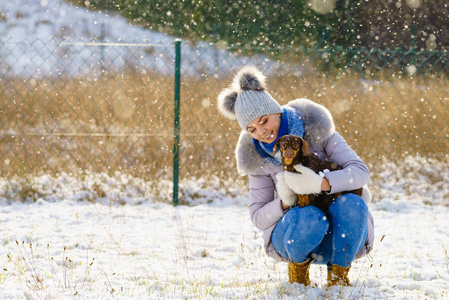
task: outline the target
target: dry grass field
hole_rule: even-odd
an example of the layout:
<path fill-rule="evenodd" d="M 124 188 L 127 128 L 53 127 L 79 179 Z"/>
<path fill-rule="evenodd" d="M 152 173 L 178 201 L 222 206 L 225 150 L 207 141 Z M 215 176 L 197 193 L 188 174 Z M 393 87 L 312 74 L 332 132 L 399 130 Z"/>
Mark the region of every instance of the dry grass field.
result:
<path fill-rule="evenodd" d="M 327 107 L 334 117 L 337 129 L 364 160 L 372 166 L 385 159 L 399 159 L 409 155 L 415 155 L 429 157 L 439 157 L 448 148 L 449 127 L 445 125 L 448 114 L 446 107 L 449 101 L 446 91 L 447 79 L 398 78 L 392 77 L 373 80 L 364 80 L 357 76 L 323 77 L 309 76 L 301 77 L 289 76 L 268 78 L 268 91 L 283 105 L 294 99 L 302 97 L 313 100 Z M 183 82 L 182 90 L 181 133 L 182 149 L 181 158 L 186 169 L 184 173 L 201 174 L 205 172 L 219 173 L 230 171 L 229 176 L 234 176 L 233 150 L 240 130 L 236 122 L 224 118 L 217 112 L 216 105 L 217 94 L 230 82 L 230 78 L 208 79 L 203 82 Z"/>
<path fill-rule="evenodd" d="M 0 125 L 0 151 L 2 155 L 0 176 L 7 176 L 31 174 L 58 174 L 62 172 L 76 175 L 87 171 L 113 173 L 117 171 L 146 179 L 170 178 L 172 174 L 173 148 L 174 80 L 155 74 L 143 75 L 129 72 L 124 74 L 106 74 L 99 78 L 85 78 L 7 79 L 0 81 Z M 268 91 L 282 104 L 299 97 L 308 98 L 328 107 L 335 119 L 337 129 L 366 162 L 375 167 L 379 160 L 400 158 L 407 154 L 434 157 L 446 152 L 448 144 L 449 129 L 446 125 L 448 96 L 447 91 L 447 78 L 407 78 L 389 77 L 373 80 L 364 80 L 355 75 L 346 75 L 321 77 L 288 75 L 268 78 Z M 230 83 L 232 73 L 222 78 L 204 77 L 198 80 L 182 78 L 181 95 L 181 117 L 180 174 L 181 178 L 217 176 L 235 177 L 233 152 L 239 131 L 237 123 L 221 117 L 216 108 L 217 94 Z"/>

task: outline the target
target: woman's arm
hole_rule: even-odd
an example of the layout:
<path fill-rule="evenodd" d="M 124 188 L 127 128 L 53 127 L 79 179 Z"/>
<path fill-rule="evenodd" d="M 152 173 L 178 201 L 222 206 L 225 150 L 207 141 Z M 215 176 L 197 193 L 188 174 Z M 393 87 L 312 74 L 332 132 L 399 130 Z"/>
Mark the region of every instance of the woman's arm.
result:
<path fill-rule="evenodd" d="M 341 170 L 329 172 L 325 174 L 330 186 L 330 190 L 329 193 L 334 193 L 352 190 L 360 188 L 367 184 L 370 178 L 369 170 L 367 166 L 347 143 L 341 135 L 336 132 L 323 143 L 324 150 L 330 160 L 344 168 Z"/>
<path fill-rule="evenodd" d="M 273 225 L 281 219 L 284 214 L 284 210 L 282 206 L 282 202 L 280 198 L 275 198 L 275 184 L 270 175 L 249 175 L 249 184 L 250 190 L 249 201 L 250 199 L 249 209 L 252 222 L 257 228 L 263 230 Z"/>

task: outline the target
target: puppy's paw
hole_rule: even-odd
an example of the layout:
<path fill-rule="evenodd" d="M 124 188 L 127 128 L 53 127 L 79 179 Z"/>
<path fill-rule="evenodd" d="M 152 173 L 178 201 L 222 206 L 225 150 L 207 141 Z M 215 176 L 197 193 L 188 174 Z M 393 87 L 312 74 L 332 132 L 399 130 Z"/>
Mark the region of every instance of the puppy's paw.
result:
<path fill-rule="evenodd" d="M 281 199 L 283 203 L 289 206 L 292 206 L 297 202 L 298 198 L 296 194 L 292 190 L 285 182 L 284 177 L 284 172 L 281 172 L 276 175 L 277 181 L 276 186 L 276 190 L 278 195 Z"/>

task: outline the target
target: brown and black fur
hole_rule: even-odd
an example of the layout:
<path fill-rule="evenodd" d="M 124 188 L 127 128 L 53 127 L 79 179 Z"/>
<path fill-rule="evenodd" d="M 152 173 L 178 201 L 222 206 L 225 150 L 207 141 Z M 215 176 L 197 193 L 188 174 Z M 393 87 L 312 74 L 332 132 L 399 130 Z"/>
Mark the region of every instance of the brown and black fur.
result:
<path fill-rule="evenodd" d="M 330 161 L 320 159 L 320 158 L 309 150 L 309 146 L 307 142 L 299 136 L 291 135 L 287 135 L 278 139 L 273 150 L 273 156 L 279 147 L 280 150 L 282 163 L 285 170 L 298 173 L 294 168 L 295 165 L 300 164 L 311 169 L 317 173 L 326 169 L 330 171 L 339 170 L 343 168 Z M 298 205 L 302 207 L 309 205 L 317 206 L 327 214 L 329 206 L 333 200 L 342 195 L 348 193 L 352 193 L 362 196 L 362 188 L 359 189 L 332 194 L 329 194 L 325 192 L 321 192 L 320 194 L 298 195 Z"/>

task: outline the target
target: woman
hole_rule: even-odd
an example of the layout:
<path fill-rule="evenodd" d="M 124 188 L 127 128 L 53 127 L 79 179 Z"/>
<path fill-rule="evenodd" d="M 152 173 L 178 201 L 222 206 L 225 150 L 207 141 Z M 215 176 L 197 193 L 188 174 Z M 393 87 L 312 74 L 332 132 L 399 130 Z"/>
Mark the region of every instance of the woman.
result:
<path fill-rule="evenodd" d="M 309 268 L 312 263 L 328 265 L 327 286 L 339 285 L 350 286 L 348 275 L 352 261 L 365 255 L 372 249 L 374 234 L 373 219 L 365 202 L 369 202 L 369 191 L 365 185 L 363 198 L 353 194 L 346 194 L 334 200 L 330 206 L 327 215 L 316 206 L 294 207 L 297 194 L 311 194 L 325 191 L 330 194 L 360 188 L 369 181 L 369 171 L 366 165 L 335 130 L 333 120 L 328 110 L 322 106 L 306 99 L 293 100 L 283 107 L 265 90 L 265 76 L 253 66 L 246 66 L 237 74 L 230 88 L 224 90 L 218 97 L 218 106 L 221 113 L 228 118 L 236 119 L 242 129 L 236 149 L 236 156 L 238 172 L 249 176 L 250 200 L 249 208 L 252 222 L 258 229 L 262 230 L 266 252 L 275 259 L 288 262 L 289 281 L 309 285 Z M 273 157 L 272 152 L 277 138 L 287 134 L 294 134 L 304 138 L 309 144 L 310 149 L 322 159 L 328 159 L 343 167 L 344 169 L 325 173 L 323 177 L 302 166 L 295 166 L 300 173 L 287 172 L 283 170 L 280 160 L 279 152 Z"/>

